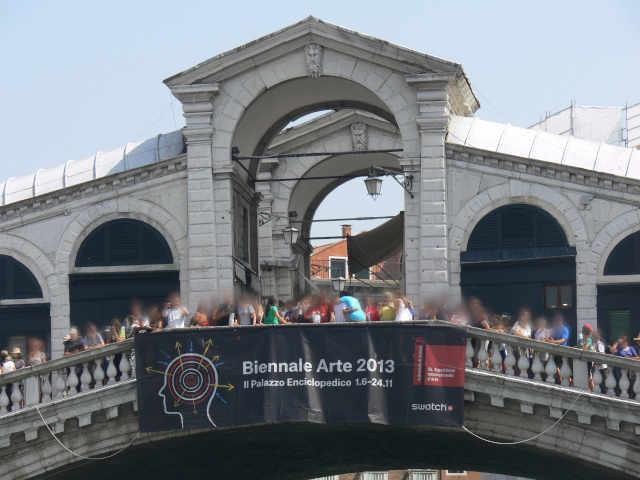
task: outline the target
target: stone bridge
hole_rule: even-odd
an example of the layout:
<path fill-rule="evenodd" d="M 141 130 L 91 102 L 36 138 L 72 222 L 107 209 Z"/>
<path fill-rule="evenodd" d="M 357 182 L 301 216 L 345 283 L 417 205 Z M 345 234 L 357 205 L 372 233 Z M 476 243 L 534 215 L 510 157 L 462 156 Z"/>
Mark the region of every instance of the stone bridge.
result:
<path fill-rule="evenodd" d="M 132 350 L 132 340 L 54 361 L 0 377 L 0 479 L 51 478 L 69 479 L 90 472 L 91 478 L 232 478 L 301 479 L 348 472 L 412 468 L 456 468 L 526 476 L 538 479 L 630 479 L 640 477 L 640 401 L 628 398 L 629 372 L 639 366 L 638 362 L 470 328 L 467 350 L 464 427 L 486 440 L 478 439 L 462 428 L 405 427 L 364 424 L 352 425 L 279 424 L 138 434 L 136 381 L 128 378 L 129 367 L 126 354 L 120 364 L 124 377 L 115 382 L 114 355 Z M 611 373 L 602 380 L 609 394 L 589 392 L 584 386 L 587 361 L 621 368 L 620 381 Z M 95 380 L 106 376 L 107 385 L 72 394 L 79 380 L 89 386 L 91 377 L 77 378 L 73 367 L 66 378 L 63 368 L 96 361 Z M 8 411 L 7 385 L 24 379 L 26 383 L 25 407 Z M 540 353 L 551 353 L 547 371 L 554 372 L 553 355 L 563 357 L 562 386 L 546 375 Z M 524 362 L 515 358 L 516 347 L 533 349 L 536 353 L 528 376 Z M 486 345 L 508 344 L 505 372 L 500 367 L 498 346 L 488 351 Z M 42 401 L 29 393 L 29 386 L 38 385 L 38 377 L 43 378 Z M 11 404 L 20 405 L 19 389 L 13 389 Z M 111 360 L 106 373 L 100 365 L 105 356 Z M 522 366 L 520 376 L 516 376 L 518 362 Z M 636 398 L 640 387 L 633 385 Z M 570 375 L 575 386 L 568 386 Z M 55 380 L 51 386 L 48 372 Z M 99 461 L 93 459 L 115 455 Z"/>

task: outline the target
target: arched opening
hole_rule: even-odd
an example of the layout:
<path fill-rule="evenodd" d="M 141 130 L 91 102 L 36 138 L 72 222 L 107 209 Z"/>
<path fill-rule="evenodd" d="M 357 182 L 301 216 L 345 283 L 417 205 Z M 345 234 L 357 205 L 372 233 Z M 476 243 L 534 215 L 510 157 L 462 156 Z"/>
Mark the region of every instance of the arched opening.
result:
<path fill-rule="evenodd" d="M 138 299 L 147 310 L 152 306 L 161 306 L 169 292 L 179 290 L 179 275 L 170 246 L 162 234 L 154 227 L 139 220 L 128 218 L 120 218 L 103 223 L 90 232 L 82 242 L 75 259 L 75 272 L 69 276 L 70 311 L 71 324 L 83 330 L 88 323 L 94 323 L 101 329 L 107 326 L 115 316 L 123 321 L 129 313 L 132 299 Z"/>
<path fill-rule="evenodd" d="M 640 231 L 628 235 L 617 243 L 606 259 L 604 267 L 604 284 L 598 285 L 597 292 L 598 325 L 602 330 L 605 337 L 612 345 L 620 335 L 626 335 L 633 339 L 640 330 L 640 285 L 638 280 L 640 273 Z"/>
<path fill-rule="evenodd" d="M 26 361 L 30 338 L 41 342 L 45 352 L 50 356 L 50 311 L 49 304 L 44 302 L 42 289 L 32 272 L 23 264 L 11 256 L 0 255 L 0 347 L 11 351 L 16 347 L 20 349 Z"/>
<path fill-rule="evenodd" d="M 561 311 L 569 325 L 574 327 L 572 334 L 575 338 L 576 312 L 575 296 L 576 274 L 575 260 L 576 250 L 568 245 L 566 236 L 559 224 L 550 214 L 538 207 L 526 204 L 512 204 L 495 209 L 483 217 L 471 232 L 466 250 L 461 253 L 461 286 L 463 297 L 475 296 L 481 299 L 493 314 L 508 313 L 514 320 L 521 306 L 530 308 L 534 316 L 541 315 L 547 316 L 555 311 Z"/>
<path fill-rule="evenodd" d="M 247 107 L 234 132 L 232 143 L 238 157 L 272 155 L 277 157 L 261 161 L 256 159 L 237 160 L 243 164 L 233 182 L 234 266 L 236 291 L 255 289 L 249 279 L 262 268 L 255 261 L 258 256 L 258 231 L 253 226 L 258 224 L 258 210 L 255 191 L 289 199 L 286 206 L 271 212 L 286 217 L 295 212 L 301 236 L 292 251 L 279 236 L 284 226 L 273 227 L 274 251 L 279 259 L 265 267 L 268 272 L 279 268 L 271 283 L 278 285 L 278 296 L 284 296 L 284 282 L 291 285 L 289 296 L 294 297 L 310 289 L 311 270 L 309 260 L 313 247 L 309 239 L 315 211 L 329 193 L 356 176 L 367 177 L 371 166 L 378 166 L 402 173 L 398 157 L 402 155 L 402 142 L 392 110 L 370 89 L 354 81 L 335 77 L 324 76 L 317 78 L 298 78 L 280 83 L 264 92 Z M 359 112 L 369 116 L 394 132 L 387 132 L 395 154 L 351 152 L 355 149 L 351 139 L 351 124 L 340 124 L 349 137 L 336 141 L 334 137 L 321 146 L 316 142 L 317 151 L 309 146 L 314 142 L 297 140 L 288 145 L 283 145 L 280 140 L 283 134 L 316 121 L 322 123 L 336 135 L 336 125 L 326 119 L 344 112 Z M 293 256 L 285 273 L 285 251 L 297 254 L 302 261 L 295 266 Z M 278 176 L 278 170 L 287 171 L 290 177 L 301 178 L 294 183 Z M 363 150 L 384 150 L 381 145 Z M 278 160 L 277 153 L 292 155 Z M 269 186 L 259 182 L 268 177 Z M 295 154 L 303 152 L 305 156 L 297 158 Z M 326 132 L 316 135 L 316 140 Z M 337 217 L 349 217 L 346 213 Z M 260 179 L 257 183 L 252 176 Z"/>

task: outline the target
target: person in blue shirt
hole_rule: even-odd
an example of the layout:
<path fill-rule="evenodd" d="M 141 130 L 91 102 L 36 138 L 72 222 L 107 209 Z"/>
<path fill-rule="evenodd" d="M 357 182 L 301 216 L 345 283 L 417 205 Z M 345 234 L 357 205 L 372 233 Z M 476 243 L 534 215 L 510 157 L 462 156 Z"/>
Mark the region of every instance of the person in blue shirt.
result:
<path fill-rule="evenodd" d="M 564 323 L 564 319 L 561 313 L 557 312 L 553 317 L 553 326 L 548 337 L 547 337 L 546 341 L 550 343 L 567 346 L 569 337 L 569 329 Z M 554 356 L 554 361 L 557 366 L 557 372 L 554 376 L 558 382 L 562 383 L 562 378 L 560 374 L 560 370 L 563 361 L 562 356 Z"/>
<path fill-rule="evenodd" d="M 344 314 L 350 322 L 358 322 L 366 320 L 366 314 L 362 309 L 360 304 L 358 300 L 351 296 L 346 295 L 340 298 L 341 302 L 345 304 Z"/>

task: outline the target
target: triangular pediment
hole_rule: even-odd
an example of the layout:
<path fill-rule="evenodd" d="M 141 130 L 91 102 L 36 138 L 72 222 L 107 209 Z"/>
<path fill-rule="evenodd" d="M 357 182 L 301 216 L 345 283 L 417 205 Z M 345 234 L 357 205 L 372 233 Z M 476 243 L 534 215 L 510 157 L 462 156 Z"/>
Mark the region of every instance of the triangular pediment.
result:
<path fill-rule="evenodd" d="M 326 48 L 339 51 L 383 65 L 393 70 L 409 75 L 437 73 L 453 73 L 466 79 L 462 65 L 391 43 L 387 41 L 367 35 L 309 16 L 303 20 L 287 27 L 204 61 L 186 70 L 168 78 L 163 82 L 168 86 L 221 82 L 242 73 L 246 70 L 274 60 L 304 46 L 308 43 L 318 43 Z"/>

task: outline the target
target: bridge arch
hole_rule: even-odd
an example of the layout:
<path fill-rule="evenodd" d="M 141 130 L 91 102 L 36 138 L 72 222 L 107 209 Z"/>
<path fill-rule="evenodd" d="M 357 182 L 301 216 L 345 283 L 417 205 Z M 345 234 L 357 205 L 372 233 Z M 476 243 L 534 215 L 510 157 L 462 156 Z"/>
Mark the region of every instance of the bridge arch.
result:
<path fill-rule="evenodd" d="M 449 229 L 450 264 L 452 283 L 452 295 L 457 298 L 461 297 L 463 285 L 472 281 L 473 275 L 467 275 L 463 279 L 462 252 L 467 250 L 472 233 L 479 222 L 491 212 L 508 205 L 523 204 L 539 208 L 552 217 L 562 229 L 569 246 L 575 248 L 575 257 L 567 262 L 566 266 L 554 273 L 546 268 L 544 275 L 549 275 L 548 281 L 550 292 L 554 285 L 559 289 L 565 284 L 570 285 L 572 290 L 570 302 L 559 302 L 559 306 L 567 303 L 569 320 L 574 325 L 577 321 L 577 311 L 587 306 L 595 307 L 595 295 L 578 295 L 576 300 L 576 293 L 587 280 L 586 266 L 589 258 L 589 240 L 586 225 L 576 206 L 565 196 L 551 188 L 519 181 L 512 181 L 486 190 L 468 201 L 456 214 Z M 522 287 L 523 300 L 526 296 L 526 306 L 538 305 L 538 313 L 551 306 L 541 302 L 546 286 L 537 281 L 535 287 Z M 517 296 L 510 296 L 513 306 L 509 308 L 515 315 Z M 595 311 L 591 312 L 587 311 L 581 322 L 596 321 L 588 317 L 589 312 L 595 317 Z M 474 267 L 465 267 L 466 272 L 482 266 L 478 264 Z M 481 291 L 481 287 L 474 287 L 473 291 Z M 542 289 L 532 293 L 531 288 Z M 535 272 L 531 269 L 531 275 L 536 276 Z M 516 288 L 512 281 L 511 289 Z M 500 301 L 497 296 L 494 303 Z M 467 294 L 471 291 L 466 287 Z"/>

